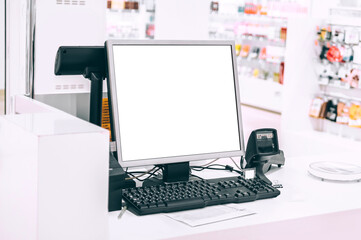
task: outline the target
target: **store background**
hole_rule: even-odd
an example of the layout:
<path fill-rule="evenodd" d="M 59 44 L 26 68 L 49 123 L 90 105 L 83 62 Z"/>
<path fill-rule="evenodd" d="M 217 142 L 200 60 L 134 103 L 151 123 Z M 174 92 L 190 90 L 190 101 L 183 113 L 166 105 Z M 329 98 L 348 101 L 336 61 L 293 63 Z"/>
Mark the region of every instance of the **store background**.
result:
<path fill-rule="evenodd" d="M 343 152 L 360 148 L 361 128 L 352 128 L 322 119 L 309 118 L 309 108 L 314 97 L 324 91 L 324 86 L 320 85 L 316 68 L 317 58 L 314 42 L 317 38 L 317 26 L 327 26 L 331 24 L 340 24 L 360 28 L 361 2 L 346 0 L 263 0 L 251 1 L 221 0 L 217 1 L 201 0 L 142 0 L 138 1 L 104 0 L 30 0 L 9 1 L 0 0 L 1 28 L 7 30 L 0 33 L 0 96 L 3 100 L 0 109 L 6 105 L 6 113 L 13 113 L 13 96 L 20 94 L 32 96 L 37 100 L 58 108 L 83 119 L 87 119 L 89 104 L 89 82 L 80 76 L 59 77 L 53 75 L 53 69 L 57 47 L 63 45 L 103 45 L 105 39 L 230 39 L 237 43 L 239 56 L 237 61 L 240 81 L 245 140 L 252 129 L 264 127 L 273 127 L 279 130 L 281 145 L 287 156 L 312 155 L 326 153 Z M 343 89 L 333 88 L 332 92 L 361 98 L 361 89 Z M 268 51 L 263 60 L 258 60 L 263 48 Z M 284 78 L 281 70 L 284 66 Z"/>

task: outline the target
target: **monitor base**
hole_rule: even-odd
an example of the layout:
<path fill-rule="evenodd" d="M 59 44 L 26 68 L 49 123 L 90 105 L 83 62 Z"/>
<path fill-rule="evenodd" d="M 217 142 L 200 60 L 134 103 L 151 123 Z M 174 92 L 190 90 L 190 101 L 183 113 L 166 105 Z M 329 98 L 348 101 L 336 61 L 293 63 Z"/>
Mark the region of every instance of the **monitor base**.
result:
<path fill-rule="evenodd" d="M 153 178 L 148 179 L 143 182 L 143 186 L 151 186 L 164 184 L 164 183 L 184 181 L 188 181 L 190 177 L 190 171 L 189 162 L 183 162 L 179 163 L 174 163 L 162 165 L 156 165 L 162 169 L 162 178 L 153 177 Z"/>

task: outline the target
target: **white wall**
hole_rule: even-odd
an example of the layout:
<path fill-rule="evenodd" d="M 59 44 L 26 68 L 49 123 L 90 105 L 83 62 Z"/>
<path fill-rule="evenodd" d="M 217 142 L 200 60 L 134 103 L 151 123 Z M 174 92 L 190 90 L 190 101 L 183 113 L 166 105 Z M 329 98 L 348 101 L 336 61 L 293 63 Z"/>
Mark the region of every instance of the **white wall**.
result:
<path fill-rule="evenodd" d="M 338 7 L 336 6 L 340 5 L 340 0 L 311 0 L 311 14 L 313 18 L 327 18 L 329 14 L 329 9 L 331 8 Z M 357 0 L 353 0 L 355 1 Z"/>
<path fill-rule="evenodd" d="M 75 76 L 55 76 L 54 71 L 55 59 L 57 51 L 60 46 L 103 46 L 106 39 L 106 20 L 105 16 L 106 10 L 106 0 L 78 0 L 70 1 L 72 4 L 65 4 L 65 1 L 60 1 L 61 4 L 54 0 L 36 0 L 35 45 L 35 59 L 34 88 L 35 94 L 51 94 L 80 93 L 89 92 L 89 80 L 85 79 L 81 75 Z"/>
<path fill-rule="evenodd" d="M 78 117 L 84 120 L 89 120 L 90 95 L 89 93 L 80 93 L 76 94 L 72 93 L 73 94 L 53 94 L 37 95 L 36 94 L 35 99 L 48 105 L 49 105 L 66 112 L 70 114 Z"/>
<path fill-rule="evenodd" d="M 308 116 L 309 106 L 314 95 L 318 90 L 316 70 L 314 64 L 316 60 L 316 55 L 314 51 L 314 42 L 316 35 L 316 30 L 317 20 L 305 17 L 297 17 L 288 20 L 287 44 L 285 56 L 285 66 L 283 96 L 282 121 L 282 128 L 287 131 L 299 131 L 312 130 L 312 126 Z"/>
<path fill-rule="evenodd" d="M 5 87 L 5 2 L 4 0 L 0 0 L 0 89 L 4 89 Z"/>
<path fill-rule="evenodd" d="M 155 23 L 155 39 L 191 40 L 195 39 L 199 40 L 208 39 L 208 27 L 210 7 L 210 0 L 205 0 L 156 0 Z"/>
<path fill-rule="evenodd" d="M 90 81 L 82 76 L 54 76 L 54 70 L 55 58 L 57 50 L 59 46 L 103 46 L 106 39 L 106 35 L 105 31 L 106 27 L 105 15 L 106 11 L 106 1 L 102 0 L 85 0 L 82 6 L 79 1 L 75 1 L 76 5 L 70 4 L 65 4 L 64 0 L 60 5 L 55 1 L 41 0 L 37 0 L 36 15 L 35 57 L 35 80 L 34 84 L 35 94 L 35 99 L 74 115 L 86 120 L 89 112 L 89 91 Z"/>
<path fill-rule="evenodd" d="M 18 94 L 25 94 L 25 84 L 26 74 L 25 70 L 26 52 L 26 8 L 27 0 L 19 0 L 17 1 L 6 1 L 6 25 L 7 31 L 6 36 L 7 48 L 6 59 L 7 63 L 6 68 L 6 109 L 7 113 L 11 112 L 11 97 Z"/>

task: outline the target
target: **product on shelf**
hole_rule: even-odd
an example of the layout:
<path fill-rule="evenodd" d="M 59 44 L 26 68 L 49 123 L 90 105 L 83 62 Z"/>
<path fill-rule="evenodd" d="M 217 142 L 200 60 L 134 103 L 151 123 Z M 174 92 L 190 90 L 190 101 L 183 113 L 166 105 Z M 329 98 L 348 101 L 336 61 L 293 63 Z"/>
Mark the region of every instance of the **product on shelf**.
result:
<path fill-rule="evenodd" d="M 331 121 L 336 122 L 337 116 L 337 108 L 338 100 L 336 99 L 332 99 L 328 101 L 326 105 L 326 113 L 325 118 Z"/>
<path fill-rule="evenodd" d="M 123 9 L 124 7 L 124 1 L 119 1 L 121 0 L 115 1 L 117 0 L 108 0 L 107 3 L 107 8 L 110 9 Z"/>
<path fill-rule="evenodd" d="M 324 45 L 325 46 L 320 47 L 322 48 L 319 56 L 321 60 L 326 59 L 327 59 L 327 53 L 329 49 L 329 47 L 328 47 Z"/>
<path fill-rule="evenodd" d="M 301 1 L 279 0 L 270 0 L 250 1 L 246 0 L 238 1 L 211 1 L 211 9 L 209 31 L 209 37 L 217 39 L 233 39 L 237 42 L 236 49 L 237 61 L 239 65 L 239 75 L 243 78 L 255 78 L 283 84 L 284 61 L 284 57 L 287 34 L 287 17 L 296 14 L 304 14 L 308 12 L 308 8 Z"/>
<path fill-rule="evenodd" d="M 284 43 L 286 39 L 287 35 L 287 28 L 278 24 L 262 23 L 254 22 L 250 22 L 246 19 L 242 20 L 236 21 L 233 28 L 235 37 L 247 38 L 252 39 L 256 41 L 265 41 L 265 40 L 277 43 Z"/>
<path fill-rule="evenodd" d="M 218 12 L 219 8 L 219 2 L 212 1 L 210 6 L 211 10 L 211 11 L 216 12 Z"/>
<path fill-rule="evenodd" d="M 284 83 L 284 65 L 285 67 L 284 62 L 281 62 L 280 67 L 279 83 L 282 84 Z"/>
<path fill-rule="evenodd" d="M 278 72 L 274 72 L 273 75 L 273 81 L 279 83 L 280 83 L 280 81 L 279 76 L 280 76 Z"/>
<path fill-rule="evenodd" d="M 286 27 L 282 27 L 280 31 L 280 39 L 281 39 L 285 41 L 287 36 L 287 28 Z"/>
<path fill-rule="evenodd" d="M 240 56 L 244 58 L 247 57 L 248 57 L 248 56 L 250 49 L 250 45 L 243 45 L 240 53 Z"/>
<path fill-rule="evenodd" d="M 258 10 L 258 8 L 256 4 L 252 3 L 246 3 L 245 6 L 244 12 L 247 14 L 257 14 Z"/>
<path fill-rule="evenodd" d="M 139 3 L 135 1 L 124 1 L 124 9 L 134 10 L 138 10 L 139 8 Z"/>
<path fill-rule="evenodd" d="M 153 39 L 154 37 L 154 31 L 155 29 L 154 24 L 147 24 L 146 27 L 146 37 Z"/>
<path fill-rule="evenodd" d="M 259 69 L 257 68 L 256 67 L 253 71 L 253 77 L 257 78 L 259 74 Z"/>
<path fill-rule="evenodd" d="M 350 73 L 345 80 L 351 87 L 355 88 L 359 88 L 359 80 L 361 76 L 361 71 L 358 69 L 351 69 L 351 72 Z"/>
<path fill-rule="evenodd" d="M 322 111 L 322 107 L 323 107 L 325 102 L 323 98 L 319 97 L 317 97 L 312 100 L 309 112 L 309 116 L 316 118 L 323 118 Z"/>
<path fill-rule="evenodd" d="M 268 7 L 266 5 L 262 5 L 259 12 L 260 15 L 268 15 Z"/>
<path fill-rule="evenodd" d="M 342 124 L 348 124 L 349 122 L 350 117 L 349 112 L 351 105 L 351 103 L 349 101 L 341 100 L 338 102 L 337 109 L 337 117 L 336 122 Z"/>
<path fill-rule="evenodd" d="M 349 122 L 349 126 L 354 127 L 356 127 L 361 128 L 361 107 L 360 103 L 353 103 L 350 108 L 349 111 L 350 118 Z"/>
<path fill-rule="evenodd" d="M 221 10 L 222 8 L 222 13 L 226 14 L 235 13 L 249 15 L 267 16 L 278 17 L 285 17 L 297 14 L 307 14 L 308 10 L 307 3 L 304 3 L 304 1 L 284 0 L 261 0 L 253 1 L 255 0 L 228 1 L 230 0 L 224 1 L 220 0 L 218 1 L 212 1 L 211 5 L 211 9 L 217 9 Z M 213 3 L 217 3 L 217 6 L 213 6 Z"/>
<path fill-rule="evenodd" d="M 345 32 L 345 36 L 344 40 L 346 44 L 359 44 L 359 33 L 358 29 L 352 28 L 353 29 L 349 29 Z"/>
<path fill-rule="evenodd" d="M 137 1 L 133 1 L 115 0 L 108 0 L 107 3 L 107 8 L 109 9 L 113 9 L 117 10 L 120 9 L 137 10 L 139 9 L 139 2 Z"/>
<path fill-rule="evenodd" d="M 315 51 L 318 58 L 317 70 L 318 74 L 318 82 L 320 86 L 321 95 L 313 99 L 309 111 L 309 116 L 315 118 L 324 119 L 325 123 L 329 121 L 334 122 L 342 126 L 347 126 L 357 128 L 361 128 L 361 100 L 359 92 L 361 93 L 361 43 L 360 41 L 361 27 L 332 24 L 330 24 L 317 29 L 317 38 L 315 41 Z M 358 130 L 344 130 L 344 127 L 340 127 L 336 130 L 334 125 L 327 124 L 317 125 L 316 129 L 322 126 L 320 130 L 325 131 L 330 131 L 339 135 L 352 138 L 358 140 Z"/>
<path fill-rule="evenodd" d="M 258 57 L 260 50 L 260 48 L 258 47 L 252 47 L 252 49 L 249 55 L 249 58 L 252 59 L 256 59 Z"/>
<path fill-rule="evenodd" d="M 334 27 L 332 30 L 332 38 L 335 42 L 339 42 L 341 43 L 345 41 L 345 33 L 344 29 L 343 29 L 340 27 Z"/>
<path fill-rule="evenodd" d="M 141 39 L 154 38 L 154 24 L 155 4 L 155 0 L 132 1 L 118 0 L 107 0 L 107 8 L 108 8 L 106 16 L 107 22 L 107 34 L 108 38 L 117 39 Z M 140 8 L 146 11 L 139 11 Z"/>
<path fill-rule="evenodd" d="M 340 48 L 341 54 L 343 57 L 342 61 L 345 62 L 352 62 L 353 60 L 353 48 L 351 46 L 345 45 Z"/>
<path fill-rule="evenodd" d="M 353 46 L 353 62 L 357 64 L 361 65 L 361 46 L 359 45 L 355 46 Z"/>
<path fill-rule="evenodd" d="M 243 14 L 245 10 L 245 6 L 240 5 L 240 6 L 237 7 L 237 11 L 238 13 Z"/>
<path fill-rule="evenodd" d="M 319 84 L 342 88 L 361 88 L 360 80 L 361 58 L 361 47 L 359 35 L 361 34 L 361 28 L 351 27 L 340 25 L 327 25 L 326 27 L 318 28 L 317 39 L 315 43 L 316 50 L 319 54 Z"/>
<path fill-rule="evenodd" d="M 333 46 L 329 48 L 327 52 L 326 57 L 330 62 L 340 62 L 344 59 L 343 58 L 340 51 L 336 46 Z"/>
<path fill-rule="evenodd" d="M 242 45 L 240 44 L 236 44 L 235 46 L 236 56 L 239 56 L 240 54 Z"/>
<path fill-rule="evenodd" d="M 323 27 L 321 28 L 317 26 L 317 30 L 318 40 L 321 41 L 327 41 L 331 40 L 332 36 L 332 33 L 331 26 Z"/>
<path fill-rule="evenodd" d="M 354 127 L 361 128 L 361 103 L 357 101 L 352 100 L 340 99 L 336 97 L 332 97 L 328 96 L 321 97 L 317 96 L 312 100 L 309 111 L 309 116 L 315 118 L 321 119 L 325 119 L 340 124 L 347 125 L 350 127 Z"/>
<path fill-rule="evenodd" d="M 261 50 L 259 57 L 260 60 L 265 60 L 267 57 L 267 52 L 266 47 L 263 47 Z"/>
<path fill-rule="evenodd" d="M 243 45 L 241 46 L 237 47 L 241 49 L 239 55 L 242 58 L 238 60 L 239 68 L 239 75 L 243 77 L 249 77 L 272 81 L 283 85 L 284 68 L 284 64 L 283 59 L 284 49 L 280 47 L 276 47 L 268 46 L 261 48 L 257 46 Z M 270 51 L 266 51 L 269 47 Z M 236 48 L 237 55 L 238 53 Z"/>

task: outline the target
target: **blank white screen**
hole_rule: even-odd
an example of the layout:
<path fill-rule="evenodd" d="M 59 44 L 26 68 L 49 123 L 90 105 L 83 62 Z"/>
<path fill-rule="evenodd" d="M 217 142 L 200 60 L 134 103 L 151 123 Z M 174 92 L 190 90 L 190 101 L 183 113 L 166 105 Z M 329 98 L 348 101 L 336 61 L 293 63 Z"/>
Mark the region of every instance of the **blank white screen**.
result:
<path fill-rule="evenodd" d="M 115 45 L 113 49 L 120 132 L 121 152 L 123 161 L 180 156 L 241 150 L 239 134 L 232 59 L 231 46 L 149 45 Z"/>

